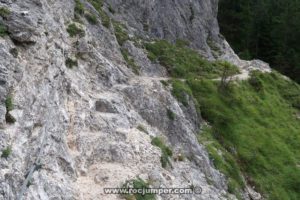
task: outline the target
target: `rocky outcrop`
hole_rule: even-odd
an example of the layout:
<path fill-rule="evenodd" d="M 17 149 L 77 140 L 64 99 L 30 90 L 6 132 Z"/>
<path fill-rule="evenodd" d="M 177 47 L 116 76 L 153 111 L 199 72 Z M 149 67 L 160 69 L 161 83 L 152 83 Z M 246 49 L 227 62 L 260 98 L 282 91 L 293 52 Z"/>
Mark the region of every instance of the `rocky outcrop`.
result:
<path fill-rule="evenodd" d="M 17 5 L 14 5 L 14 3 L 8 3 L 11 5 L 9 13 L 6 14 L 6 16 L 2 16 L 0 20 L 1 24 L 5 25 L 7 28 L 8 33 L 10 34 L 10 38 L 15 42 L 19 44 L 26 43 L 34 43 L 36 40 L 38 36 L 38 30 L 36 30 L 38 25 L 38 23 L 42 23 L 42 18 L 36 18 L 36 15 L 31 15 L 33 14 L 29 12 L 39 12 L 39 8 L 43 5 L 39 3 L 34 3 L 30 9 L 28 8 L 28 4 L 25 0 L 25 2 L 21 2 Z"/>
<path fill-rule="evenodd" d="M 238 66 L 242 69 L 244 78 L 248 78 L 248 71 L 255 70 L 269 71 L 271 70 L 268 64 L 261 61 L 245 61 L 240 59 L 235 53 L 225 39 L 220 33 L 219 26 L 217 21 L 218 5 L 218 0 L 157 0 L 153 1 L 143 0 L 129 0 L 125 1 L 119 0 L 105 0 L 107 8 L 107 13 L 110 13 L 108 7 L 115 11 L 115 12 L 111 17 L 126 24 L 130 27 L 129 31 L 133 35 L 141 37 L 145 39 L 165 39 L 172 42 L 175 42 L 179 39 L 189 42 L 189 46 L 197 50 L 201 54 L 208 59 L 214 60 L 215 59 L 226 60 Z M 147 72 L 151 71 L 151 67 L 147 67 Z M 132 54 L 137 56 L 137 51 Z M 145 66 L 145 62 L 143 62 L 141 66 Z"/>
<path fill-rule="evenodd" d="M 74 17 L 74 1 L 43 0 L 39 1 L 24 0 L 0 1 L 0 6 L 8 8 L 11 12 L 7 18 L 1 18 L 1 22 L 7 26 L 9 35 L 0 39 L 0 151 L 10 147 L 11 152 L 9 156 L 0 159 L 0 199 L 26 199 L 30 200 L 67 199 L 121 199 L 120 195 L 105 195 L 102 189 L 108 187 L 118 187 L 128 180 L 140 177 L 151 182 L 154 187 L 186 188 L 193 187 L 202 187 L 202 194 L 171 195 L 167 194 L 158 195 L 158 199 L 236 199 L 227 193 L 226 178 L 213 167 L 204 148 L 197 141 L 196 135 L 201 124 L 201 119 L 191 99 L 187 107 L 178 102 L 171 94 L 171 88 L 162 84 L 161 80 L 168 80 L 165 69 L 160 65 L 151 63 L 142 48 L 130 41 L 123 45 L 129 52 L 140 67 L 141 76 L 135 75 L 131 69 L 127 67 L 112 27 L 106 28 L 100 23 L 92 25 L 82 17 L 82 27 L 85 32 L 83 37 L 71 37 L 66 30 L 69 24 L 76 23 Z M 131 0 L 125 1 L 107 0 L 103 9 L 113 8 L 116 13 L 109 16 L 126 24 L 131 37 L 138 36 L 167 39 L 173 41 L 179 38 L 187 38 L 193 47 L 197 48 L 209 57 L 212 57 L 208 41 L 212 41 L 218 45 L 220 40 L 216 18 L 217 10 L 217 1 L 194 0 L 190 1 L 169 0 L 141 1 Z M 161 151 L 150 143 L 152 138 L 160 136 L 173 151 L 174 158 L 179 154 L 183 159 L 170 159 L 171 166 L 163 168 L 160 161 Z M 12 96 L 14 107 L 9 113 L 17 120 L 13 124 L 5 123 L 5 100 L 8 95 Z M 76 58 L 78 66 L 67 68 L 66 61 L 69 57 Z M 86 4 L 88 10 L 92 6 L 86 1 L 80 1 Z M 172 112 L 173 118 L 168 117 L 168 112 Z"/>
<path fill-rule="evenodd" d="M 4 24 L 8 27 L 8 31 L 12 40 L 13 40 L 18 43 L 34 43 L 36 40 L 35 35 L 37 34 L 35 31 L 35 25 L 33 20 L 29 18 L 28 19 L 29 14 L 24 15 L 17 13 L 12 13 L 7 20 L 4 20 Z"/>
<path fill-rule="evenodd" d="M 153 1 L 143 0 L 142 1 L 136 0 L 129 0 L 125 1 L 119 0 L 106 0 L 105 2 L 113 8 L 116 12 L 115 16 L 116 18 L 125 22 L 132 28 L 132 32 L 144 38 L 151 37 L 170 40 L 174 42 L 178 39 L 182 39 L 190 41 L 191 46 L 200 50 L 208 57 L 212 56 L 209 44 L 213 43 L 218 45 L 221 40 L 219 33 L 219 28 L 217 20 L 218 0 L 157 0 Z"/>

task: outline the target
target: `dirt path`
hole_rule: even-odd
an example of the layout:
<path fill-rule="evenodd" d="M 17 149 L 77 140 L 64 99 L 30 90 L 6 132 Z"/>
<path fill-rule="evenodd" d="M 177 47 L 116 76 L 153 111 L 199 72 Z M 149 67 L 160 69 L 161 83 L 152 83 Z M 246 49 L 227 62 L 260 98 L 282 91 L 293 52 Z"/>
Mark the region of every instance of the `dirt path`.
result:
<path fill-rule="evenodd" d="M 153 77 L 141 76 L 137 76 L 133 78 L 129 81 L 131 82 L 132 81 L 166 81 L 175 80 L 186 81 L 186 79 L 182 79 L 169 77 Z"/>

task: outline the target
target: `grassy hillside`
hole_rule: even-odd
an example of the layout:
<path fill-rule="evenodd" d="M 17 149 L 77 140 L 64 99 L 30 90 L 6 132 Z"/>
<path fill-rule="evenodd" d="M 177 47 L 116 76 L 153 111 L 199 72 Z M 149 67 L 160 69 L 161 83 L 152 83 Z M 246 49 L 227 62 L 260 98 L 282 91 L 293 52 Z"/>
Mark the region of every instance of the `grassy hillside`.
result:
<path fill-rule="evenodd" d="M 228 177 L 229 187 L 229 192 L 237 194 L 239 190 L 245 186 L 241 173 L 246 179 L 248 184 L 252 185 L 268 199 L 281 200 L 300 200 L 300 121 L 299 117 L 300 99 L 300 86 L 277 73 L 263 74 L 259 72 L 254 72 L 249 80 L 230 84 L 226 87 L 221 87 L 219 82 L 209 78 L 223 73 L 218 73 L 224 64 L 218 64 L 206 61 L 202 64 L 198 62 L 191 64 L 191 58 L 186 60 L 187 56 L 196 55 L 194 51 L 181 46 L 168 44 L 164 42 L 158 41 L 147 46 L 150 56 L 161 62 L 161 60 L 153 55 L 160 55 L 163 59 L 161 63 L 168 67 L 171 75 L 178 78 L 186 78 L 187 82 L 179 84 L 177 80 L 173 86 L 176 94 L 185 93 L 192 95 L 199 106 L 203 117 L 210 123 L 211 128 L 207 128 L 199 136 L 199 142 L 209 141 L 207 148 L 214 163 Z M 173 69 L 183 68 L 180 73 Z M 208 65 L 216 68 L 207 68 Z"/>
<path fill-rule="evenodd" d="M 241 171 L 247 175 L 249 182 L 256 185 L 259 190 L 269 195 L 269 199 L 276 199 L 280 200 L 289 199 L 300 199 L 300 125 L 300 121 L 297 117 L 297 111 L 292 105 L 297 104 L 296 99 L 289 98 L 292 94 L 297 95 L 300 99 L 300 88 L 292 82 L 283 79 L 281 76 L 274 73 L 270 74 L 263 74 L 255 73 L 252 78 L 259 80 L 260 84 L 259 89 L 250 81 L 246 81 L 233 85 L 225 91 L 220 91 L 217 83 L 210 80 L 189 80 L 188 84 L 193 92 L 193 94 L 199 103 L 203 117 L 210 122 L 213 128 L 211 132 L 213 136 L 222 146 L 229 153 L 233 156 L 238 164 Z M 218 161 L 218 155 L 215 155 L 213 159 Z"/>
<path fill-rule="evenodd" d="M 228 65 L 228 63 L 222 62 L 210 62 L 201 56 L 195 51 L 187 47 L 188 43 L 182 40 L 178 40 L 175 45 L 173 45 L 164 40 L 160 40 L 152 43 L 146 43 L 145 46 L 149 53 L 148 56 L 150 60 L 158 62 L 162 65 L 166 67 L 171 76 L 178 78 L 198 77 L 199 76 L 209 78 L 216 78 L 220 76 L 223 71 L 224 65 Z"/>

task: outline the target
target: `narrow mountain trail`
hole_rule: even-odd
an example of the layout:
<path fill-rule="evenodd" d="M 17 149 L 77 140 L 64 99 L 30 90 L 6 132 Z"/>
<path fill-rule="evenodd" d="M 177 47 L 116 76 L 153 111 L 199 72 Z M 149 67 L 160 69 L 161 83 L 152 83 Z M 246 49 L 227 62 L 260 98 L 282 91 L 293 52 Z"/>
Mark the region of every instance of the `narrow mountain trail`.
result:
<path fill-rule="evenodd" d="M 139 81 L 143 82 L 141 81 L 168 81 L 175 80 L 186 81 L 186 79 L 182 79 L 167 77 L 155 77 L 141 76 L 137 76 L 135 77 L 129 80 L 131 81 L 128 82 L 132 83 L 131 82 Z"/>

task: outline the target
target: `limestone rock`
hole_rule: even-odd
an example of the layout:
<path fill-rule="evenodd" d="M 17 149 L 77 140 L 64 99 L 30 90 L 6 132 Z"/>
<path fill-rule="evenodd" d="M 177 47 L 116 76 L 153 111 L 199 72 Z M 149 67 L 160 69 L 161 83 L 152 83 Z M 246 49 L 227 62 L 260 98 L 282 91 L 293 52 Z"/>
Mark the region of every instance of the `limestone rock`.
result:
<path fill-rule="evenodd" d="M 36 25 L 32 18 L 30 18 L 26 15 L 23 15 L 19 13 L 13 12 L 11 12 L 11 13 L 8 18 L 9 19 L 3 20 L 3 24 L 4 24 L 8 27 L 8 31 L 10 36 L 15 42 L 22 43 L 32 43 L 36 42 L 36 34 L 37 36 L 36 29 Z"/>
<path fill-rule="evenodd" d="M 112 28 L 107 28 L 99 24 L 91 25 L 81 16 L 82 26 L 86 34 L 81 38 L 71 37 L 66 30 L 69 24 L 74 22 L 74 1 L 44 0 L 17 0 L 13 1 L 0 1 L 0 5 L 11 9 L 11 15 L 6 19 L 0 19 L 8 28 L 10 37 L 0 38 L 0 151 L 9 146 L 13 149 L 7 159 L 0 159 L 0 199 L 48 200 L 53 199 L 100 199 L 120 199 L 119 195 L 104 195 L 103 188 L 120 186 L 129 180 L 139 177 L 148 178 L 156 187 L 183 187 L 200 186 L 203 190 L 201 195 L 173 195 L 167 194 L 157 195 L 157 199 L 172 200 L 176 199 L 185 200 L 198 199 L 213 200 L 228 199 L 226 179 L 211 163 L 204 147 L 198 143 L 196 136 L 202 121 L 191 98 L 188 106 L 184 106 L 173 97 L 169 88 L 162 85 L 160 80 L 168 80 L 166 70 L 161 66 L 150 62 L 144 50 L 133 42 L 127 41 L 122 48 L 126 48 L 141 70 L 141 76 L 135 75 L 131 69 L 127 67 Z M 125 24 L 131 36 L 141 36 L 145 39 L 154 38 L 167 39 L 174 42 L 177 38 L 188 39 L 193 47 L 197 49 L 209 58 L 213 57 L 207 40 L 211 40 L 222 47 L 223 39 L 219 35 L 217 20 L 217 0 L 140 0 L 106 0 L 103 8 L 111 18 Z M 164 137 L 169 148 L 189 158 L 181 162 L 177 162 L 170 158 L 172 167 L 163 168 L 160 161 L 161 150 L 150 143 L 154 136 Z M 11 113 L 17 120 L 15 124 L 5 124 L 5 100 L 8 94 L 12 95 L 15 107 Z M 78 66 L 71 69 L 66 67 L 66 59 L 68 54 L 77 59 Z M 87 1 L 82 0 L 86 10 L 95 13 Z M 175 116 L 173 121 L 168 116 L 167 109 L 172 110 Z M 115 14 L 109 13 L 108 4 L 115 10 Z M 77 51 L 86 52 L 82 57 Z"/>
<path fill-rule="evenodd" d="M 144 0 L 140 1 L 134 0 L 129 0 L 125 1 L 119 0 L 105 0 L 116 12 L 117 17 L 122 19 L 140 35 L 144 37 L 147 33 L 151 37 L 166 39 L 173 41 L 179 38 L 190 41 L 192 46 L 201 50 L 210 56 L 210 48 L 206 41 L 211 40 L 218 42 L 220 40 L 219 33 L 219 28 L 216 16 L 217 16 L 218 0 L 167 0 L 161 1 L 157 0 L 151 1 Z"/>

